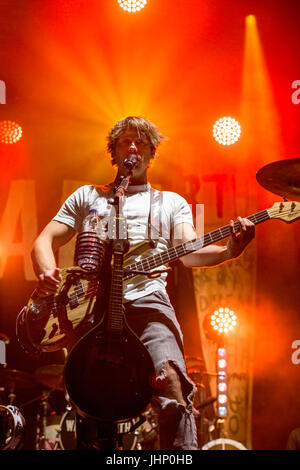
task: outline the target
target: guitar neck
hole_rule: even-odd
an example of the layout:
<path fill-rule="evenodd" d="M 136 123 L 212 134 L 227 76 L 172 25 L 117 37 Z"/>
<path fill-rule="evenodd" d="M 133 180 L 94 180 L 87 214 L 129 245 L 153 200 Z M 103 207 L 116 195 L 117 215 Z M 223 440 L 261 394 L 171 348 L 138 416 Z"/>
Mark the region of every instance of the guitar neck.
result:
<path fill-rule="evenodd" d="M 231 232 L 230 226 L 229 224 L 218 229 L 212 231 L 196 239 L 173 247 L 161 253 L 153 255 L 142 260 L 126 266 L 126 271 L 149 271 L 157 267 L 179 259 L 181 257 L 189 254 L 204 247 L 222 240 L 230 236 Z M 270 219 L 269 213 L 266 209 L 255 214 L 248 216 L 247 218 L 256 225 Z M 238 231 L 240 228 L 239 222 L 234 222 L 234 231 Z M 136 275 L 129 272 L 124 276 L 124 280 Z"/>
<path fill-rule="evenodd" d="M 107 328 L 110 333 L 120 334 L 122 332 L 123 324 L 123 252 L 114 252 L 114 257 L 110 290 L 110 294 L 108 311 L 107 320 Z"/>

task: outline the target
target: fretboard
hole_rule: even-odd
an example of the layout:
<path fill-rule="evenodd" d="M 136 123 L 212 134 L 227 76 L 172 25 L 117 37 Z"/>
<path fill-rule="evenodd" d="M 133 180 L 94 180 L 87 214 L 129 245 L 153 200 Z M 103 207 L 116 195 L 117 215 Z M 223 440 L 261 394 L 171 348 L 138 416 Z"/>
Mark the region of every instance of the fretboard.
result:
<path fill-rule="evenodd" d="M 161 253 L 150 256 L 139 261 L 126 266 L 124 274 L 124 281 L 136 275 L 126 271 L 150 271 L 155 268 L 169 263 L 193 252 L 230 236 L 231 232 L 230 226 L 229 224 L 218 229 L 212 231 L 196 239 L 173 247 Z M 256 225 L 269 219 L 271 219 L 267 210 L 264 210 L 247 217 L 252 223 Z M 239 222 L 234 222 L 234 231 L 236 232 L 240 230 L 240 226 Z"/>
<path fill-rule="evenodd" d="M 107 328 L 110 333 L 114 333 L 121 334 L 123 327 L 123 261 L 123 253 L 119 252 L 115 252 L 114 255 L 110 292 L 109 305 L 107 319 Z"/>

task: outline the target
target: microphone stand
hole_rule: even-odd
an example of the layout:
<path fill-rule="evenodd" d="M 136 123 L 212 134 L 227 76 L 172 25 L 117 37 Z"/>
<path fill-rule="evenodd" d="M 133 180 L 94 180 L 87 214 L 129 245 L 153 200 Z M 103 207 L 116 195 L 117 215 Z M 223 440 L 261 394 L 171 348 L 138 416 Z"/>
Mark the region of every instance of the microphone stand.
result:
<path fill-rule="evenodd" d="M 120 210 L 120 205 L 122 198 L 127 190 L 132 175 L 132 171 L 139 161 L 136 159 L 132 159 L 130 162 L 130 166 L 125 164 L 128 170 L 128 174 L 125 178 L 121 176 L 121 181 L 115 192 L 114 198 L 109 199 L 108 203 L 116 207 L 116 233 L 120 234 L 119 233 L 120 221 L 120 217 L 122 217 L 122 213 Z M 160 276 L 160 274 L 171 271 L 171 268 L 167 268 L 162 270 L 161 269 L 150 272 L 136 270 L 132 270 L 125 268 L 123 272 L 127 274 L 144 275 L 150 278 L 154 278 Z M 127 248 L 124 252 L 128 251 L 128 241 L 127 244 Z"/>
<path fill-rule="evenodd" d="M 128 158 L 124 160 L 124 165 L 128 171 L 128 173 L 126 177 L 122 176 L 120 176 L 121 181 L 115 192 L 114 198 L 108 200 L 109 204 L 113 205 L 117 205 L 118 203 L 118 208 L 121 200 L 127 190 L 132 174 L 133 169 L 138 165 L 139 159 L 137 155 L 135 154 L 130 154 Z"/>
<path fill-rule="evenodd" d="M 130 183 L 130 180 L 132 176 L 132 171 L 139 161 L 137 161 L 131 161 L 130 169 L 129 167 L 127 176 L 121 178 L 120 184 L 118 186 L 115 191 L 114 197 L 109 199 L 108 203 L 115 206 L 115 235 L 112 241 L 112 254 L 117 252 L 121 257 L 121 262 L 123 266 L 123 255 L 129 250 L 129 243 L 127 239 L 127 229 L 122 209 L 122 199 Z M 118 436 L 117 423 L 113 421 L 108 421 L 99 423 L 97 440 L 100 450 L 103 449 L 116 450 L 121 446 L 120 436 Z M 143 272 L 139 272 L 148 276 L 152 273 Z M 123 279 L 123 272 L 122 277 Z"/>
<path fill-rule="evenodd" d="M 125 177 L 121 177 L 121 181 L 115 192 L 114 198 L 108 200 L 109 204 L 118 206 L 119 208 L 119 204 L 121 200 L 121 199 L 124 195 L 129 185 L 131 176 L 132 176 L 132 170 L 130 170 L 128 175 Z"/>
<path fill-rule="evenodd" d="M 120 183 L 115 192 L 114 197 L 108 200 L 108 203 L 115 206 L 115 237 L 112 241 L 112 255 L 116 252 L 123 254 L 127 252 L 129 248 L 127 237 L 125 239 L 125 230 L 126 228 L 125 221 L 122 210 L 122 199 L 130 183 L 130 180 L 132 176 L 132 171 L 138 162 L 132 162 L 130 169 L 128 169 L 128 175 L 122 178 Z M 120 437 L 118 435 L 116 422 L 112 421 L 113 422 L 102 422 L 98 428 L 98 439 L 100 451 L 102 449 L 117 450 L 120 445 Z M 122 222 L 123 234 L 120 233 L 121 222 Z"/>

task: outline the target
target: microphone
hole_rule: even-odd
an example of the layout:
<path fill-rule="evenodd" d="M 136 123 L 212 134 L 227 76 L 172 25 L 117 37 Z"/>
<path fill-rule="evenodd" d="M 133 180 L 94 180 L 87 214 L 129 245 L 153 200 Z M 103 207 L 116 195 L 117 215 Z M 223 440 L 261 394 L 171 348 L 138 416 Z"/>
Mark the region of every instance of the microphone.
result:
<path fill-rule="evenodd" d="M 130 154 L 128 158 L 124 160 L 124 165 L 128 170 L 132 170 L 137 164 L 140 160 L 141 159 L 138 155 L 134 154 Z"/>

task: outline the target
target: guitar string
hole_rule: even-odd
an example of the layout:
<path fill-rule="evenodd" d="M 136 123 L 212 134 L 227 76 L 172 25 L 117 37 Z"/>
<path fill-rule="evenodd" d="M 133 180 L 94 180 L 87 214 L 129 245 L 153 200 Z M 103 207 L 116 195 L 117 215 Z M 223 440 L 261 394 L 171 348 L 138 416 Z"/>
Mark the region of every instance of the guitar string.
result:
<path fill-rule="evenodd" d="M 189 244 L 194 246 L 187 251 L 192 252 L 197 250 L 197 244 L 201 249 L 207 241 L 208 244 L 213 243 L 229 236 L 231 232 L 230 224 L 208 233 L 197 239 L 187 242 L 180 246 L 172 248 L 166 251 L 146 258 L 138 262 L 135 262 L 125 267 L 128 269 L 133 269 L 138 270 L 139 266 L 145 270 L 145 263 L 148 263 L 148 273 L 153 268 L 158 266 L 159 264 L 171 261 L 175 256 L 175 259 L 180 257 L 187 253 L 185 246 Z M 91 299 L 92 295 L 97 293 L 100 281 L 96 280 L 87 282 L 92 283 L 92 288 L 88 287 L 88 289 L 83 292 L 73 292 L 70 296 L 72 301 L 80 299 L 83 296 L 89 300 Z M 269 219 L 271 219 L 267 209 L 256 214 L 252 215 L 247 218 L 257 224 Z M 53 304 L 49 304 L 49 297 L 40 302 L 46 303 L 45 307 L 41 309 L 40 314 L 44 311 L 48 316 L 48 310 L 53 308 L 57 302 L 55 301 L 55 297 L 60 294 L 54 294 L 51 298 Z M 128 278 L 136 276 L 138 274 L 125 272 L 123 276 L 123 280 L 127 280 Z M 234 222 L 234 230 L 240 228 L 239 222 Z M 39 315 L 39 319 L 43 319 L 43 315 Z M 208 236 L 211 241 L 207 240 Z M 73 299 L 75 295 L 77 298 Z M 284 212 L 290 212 L 289 210 Z"/>
<path fill-rule="evenodd" d="M 86 281 L 90 284 L 92 282 L 92 286 L 88 286 L 87 290 L 85 290 L 83 282 L 81 280 L 80 292 L 76 292 L 76 286 L 75 291 L 70 294 L 71 303 L 83 297 L 85 297 L 84 300 L 88 301 L 91 299 L 92 295 L 97 293 L 99 286 L 100 280 L 92 280 L 94 281 Z M 52 310 L 56 305 L 59 301 L 59 293 L 58 293 L 39 300 L 35 305 L 39 303 L 43 304 L 40 309 L 39 313 L 44 313 L 48 316 L 48 310 Z M 38 320 L 42 319 L 44 315 L 39 315 Z M 83 304 L 82 300 L 75 308 Z M 120 289 L 123 289 L 123 286 L 120 286 Z M 75 295 L 78 298 L 74 299 Z M 115 290 L 116 288 L 118 286 L 115 286 Z"/>
<path fill-rule="evenodd" d="M 138 268 L 140 266 L 145 270 L 145 263 L 148 263 L 148 271 L 158 266 L 157 262 L 158 258 L 162 258 L 158 263 L 164 262 L 163 263 L 171 261 L 175 257 L 177 258 L 187 254 L 185 246 L 189 244 L 194 246 L 187 251 L 192 252 L 197 250 L 197 244 L 200 247 L 204 247 L 208 236 L 213 243 L 229 236 L 231 232 L 231 226 L 227 225 L 206 234 L 194 240 L 189 241 L 176 247 L 171 248 L 165 252 L 159 253 L 146 258 L 138 262 L 133 263 L 125 267 L 128 269 Z M 91 282 L 95 285 L 83 292 L 84 293 L 72 292 L 71 296 L 75 296 L 79 298 L 83 296 L 88 297 L 87 301 L 96 293 L 99 287 L 99 280 L 94 280 L 87 283 Z M 48 297 L 40 301 L 46 305 L 40 309 L 41 314 L 44 310 L 48 316 L 48 310 L 52 310 L 57 303 L 55 299 L 60 295 L 58 294 L 52 294 L 51 299 L 52 303 L 49 304 L 50 298 Z M 267 209 L 251 216 L 247 217 L 249 220 L 253 219 L 256 224 L 264 221 L 270 218 Z M 123 279 L 126 280 L 130 277 L 136 276 L 136 274 L 128 273 L 124 272 Z M 239 228 L 240 226 L 239 222 L 234 222 L 234 230 Z M 184 252 L 179 255 L 178 252 Z M 43 318 L 41 315 L 39 319 Z M 82 284 L 80 288 L 82 289 Z"/>
<path fill-rule="evenodd" d="M 172 259 L 180 257 L 199 248 L 206 246 L 208 244 L 213 243 L 229 236 L 231 232 L 229 224 L 228 226 L 223 227 L 204 235 L 198 239 L 187 242 L 180 246 L 174 247 L 166 251 L 146 258 L 138 262 L 136 262 L 125 268 L 138 270 L 140 267 L 147 270 L 146 262 L 149 270 L 156 266 L 158 258 L 160 258 L 159 263 L 172 261 Z M 267 209 L 262 211 L 247 218 L 256 224 L 260 223 L 269 219 L 271 219 Z M 125 279 L 137 275 L 129 273 L 127 275 L 125 269 Z M 186 250 L 185 246 L 189 244 L 194 245 L 192 249 Z M 239 228 L 239 222 L 234 222 L 234 229 Z M 290 212 L 289 210 L 285 212 Z"/>
<path fill-rule="evenodd" d="M 178 246 L 171 248 L 165 252 L 153 255 L 142 260 L 134 263 L 126 267 L 128 269 L 134 269 L 134 267 L 136 271 L 140 267 L 145 269 L 145 263 L 148 263 L 150 269 L 152 269 L 151 263 L 155 263 L 153 267 L 155 267 L 156 260 L 160 257 L 163 262 L 167 262 L 176 257 L 180 257 L 187 254 L 185 249 L 182 244 Z M 191 244 L 198 245 L 200 248 L 206 246 L 205 243 L 208 237 L 212 240 L 212 243 L 218 241 L 222 238 L 225 238 L 230 235 L 230 227 L 229 225 L 209 233 L 202 236 L 195 240 L 186 243 L 183 245 Z M 265 210 L 261 212 L 257 214 L 255 218 L 255 222 L 259 223 L 269 218 L 268 213 L 266 218 Z M 126 275 L 125 271 L 125 279 L 126 279 L 135 275 L 130 273 Z M 199 248 L 195 245 L 190 251 L 190 252 L 194 251 Z M 221 232 L 221 238 L 219 234 L 215 239 L 216 232 Z M 239 228 L 239 224 L 237 221 L 235 224 L 235 228 Z M 182 254 L 178 255 L 181 250 Z M 247 218 L 254 217 L 255 216 L 250 216 Z"/>
<path fill-rule="evenodd" d="M 58 299 L 60 294 L 54 294 L 46 298 L 42 298 L 34 305 L 38 305 L 39 303 L 43 304 L 41 308 L 40 313 L 41 313 L 45 312 L 48 316 L 48 310 L 52 310 L 56 305 L 59 301 L 55 299 Z M 89 288 L 82 293 L 71 292 L 70 297 L 75 295 L 80 298 L 81 297 L 89 297 L 85 300 L 90 301 L 91 295 L 89 294 L 93 294 L 97 292 L 99 285 L 96 286 L 91 288 Z M 43 317 L 41 314 L 38 319 L 42 319 Z M 99 280 L 95 282 L 99 283 Z M 73 300 L 72 298 L 71 301 Z M 82 302 L 81 305 L 83 304 Z"/>

